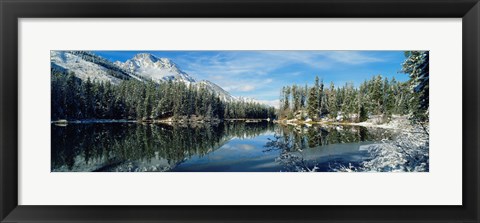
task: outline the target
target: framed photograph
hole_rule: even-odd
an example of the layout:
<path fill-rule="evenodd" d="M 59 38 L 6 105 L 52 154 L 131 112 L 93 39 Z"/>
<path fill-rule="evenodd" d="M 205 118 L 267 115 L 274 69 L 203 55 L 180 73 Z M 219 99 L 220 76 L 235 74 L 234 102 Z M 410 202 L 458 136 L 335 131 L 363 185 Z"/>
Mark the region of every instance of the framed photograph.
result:
<path fill-rule="evenodd" d="M 0 210 L 1 222 L 244 222 L 368 222 L 372 221 L 419 222 L 479 222 L 479 194 L 478 112 L 480 6 L 477 0 L 353 1 L 193 1 L 69 1 L 6 1 L 1 1 L 1 86 L 0 139 L 1 159 Z"/>

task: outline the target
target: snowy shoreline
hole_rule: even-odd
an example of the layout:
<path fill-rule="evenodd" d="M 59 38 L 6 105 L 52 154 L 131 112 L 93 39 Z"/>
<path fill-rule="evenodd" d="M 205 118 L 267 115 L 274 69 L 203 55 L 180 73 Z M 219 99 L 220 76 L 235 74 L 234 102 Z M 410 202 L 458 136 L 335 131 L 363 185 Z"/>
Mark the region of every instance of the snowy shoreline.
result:
<path fill-rule="evenodd" d="M 83 120 L 61 120 L 51 121 L 51 124 L 82 124 L 107 123 L 134 123 L 138 122 L 136 120 L 120 119 L 87 119 Z"/>
<path fill-rule="evenodd" d="M 340 122 L 328 120 L 322 121 L 305 121 L 294 119 L 273 121 L 280 124 L 289 125 L 333 125 L 356 126 L 371 128 L 379 128 L 397 130 L 401 129 L 402 130 L 407 130 L 412 128 L 412 125 L 409 120 L 407 116 L 396 116 L 394 115 L 389 122 L 383 123 L 377 123 L 370 119 L 366 121 L 362 122 Z"/>
<path fill-rule="evenodd" d="M 222 119 L 224 120 L 218 119 L 181 119 L 175 120 L 171 118 L 166 119 L 152 120 L 142 120 L 120 119 L 96 119 L 74 120 L 67 120 L 63 119 L 59 120 L 51 121 L 51 124 L 61 125 L 74 124 L 91 124 L 114 123 L 130 123 L 151 124 L 160 123 L 164 124 L 183 123 L 217 123 L 224 122 L 243 121 L 249 123 L 254 123 L 266 121 L 272 121 L 269 119 Z"/>

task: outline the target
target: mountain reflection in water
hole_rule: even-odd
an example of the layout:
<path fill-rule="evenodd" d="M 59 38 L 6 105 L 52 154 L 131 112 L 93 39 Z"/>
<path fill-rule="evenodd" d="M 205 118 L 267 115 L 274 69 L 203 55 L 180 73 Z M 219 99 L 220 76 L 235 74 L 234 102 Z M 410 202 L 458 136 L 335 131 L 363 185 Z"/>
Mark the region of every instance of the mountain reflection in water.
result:
<path fill-rule="evenodd" d="M 361 145 L 370 144 L 375 141 L 390 137 L 391 133 L 382 129 L 368 129 L 356 126 L 286 126 L 264 121 L 251 123 L 240 121 L 228 121 L 217 124 L 171 125 L 158 124 L 112 123 L 70 124 L 63 126 L 52 125 L 51 171 L 56 172 L 68 171 L 73 172 L 90 172 L 94 171 L 107 172 L 113 171 L 142 172 L 162 172 L 166 171 L 179 172 L 263 172 L 296 171 L 331 171 L 330 165 L 339 163 L 349 165 L 358 163 L 368 158 L 367 152 L 359 149 Z"/>

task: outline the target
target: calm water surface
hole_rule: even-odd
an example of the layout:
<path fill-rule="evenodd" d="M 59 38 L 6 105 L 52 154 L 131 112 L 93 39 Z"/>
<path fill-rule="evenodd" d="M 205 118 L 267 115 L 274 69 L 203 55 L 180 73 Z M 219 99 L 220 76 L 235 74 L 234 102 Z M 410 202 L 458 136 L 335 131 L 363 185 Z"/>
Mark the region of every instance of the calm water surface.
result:
<path fill-rule="evenodd" d="M 147 171 L 160 172 L 164 171 L 183 172 L 259 172 L 296 171 L 332 171 L 332 166 L 345 165 L 355 165 L 369 158 L 369 154 L 361 146 L 374 143 L 382 139 L 391 137 L 392 133 L 382 129 L 368 129 L 356 126 L 287 126 L 266 122 L 249 123 L 238 121 L 215 124 L 173 125 L 125 123 L 109 123 L 71 124 L 60 126 L 52 124 L 52 131 L 51 170 L 55 172 L 65 171 L 84 172 L 98 171 L 102 172 L 113 171 Z"/>

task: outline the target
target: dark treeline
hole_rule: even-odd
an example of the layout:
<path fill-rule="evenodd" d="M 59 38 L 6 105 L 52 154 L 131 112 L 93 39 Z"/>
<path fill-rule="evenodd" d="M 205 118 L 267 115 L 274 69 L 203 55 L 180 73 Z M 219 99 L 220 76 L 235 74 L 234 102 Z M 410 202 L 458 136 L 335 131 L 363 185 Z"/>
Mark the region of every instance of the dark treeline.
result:
<path fill-rule="evenodd" d="M 106 82 L 83 81 L 72 74 L 63 72 L 52 68 L 51 85 L 51 116 L 52 120 L 64 119 L 68 120 L 91 119 L 124 119 L 153 120 L 169 118 L 180 119 L 187 119 L 193 117 L 204 120 L 231 118 L 246 118 L 255 119 L 274 118 L 275 112 L 274 108 L 252 102 L 224 102 L 212 92 L 203 87 L 197 87 L 180 82 L 169 82 L 156 83 L 152 81 L 125 80 L 117 85 Z"/>
<path fill-rule="evenodd" d="M 407 84 L 398 82 L 394 79 L 389 80 L 378 75 L 369 80 L 362 83 L 359 88 L 355 88 L 352 83 L 348 83 L 340 87 L 335 87 L 334 83 L 330 83 L 330 87 L 326 88 L 321 80 L 317 76 L 313 87 L 300 87 L 296 85 L 284 87 L 282 91 L 280 117 L 290 119 L 296 117 L 303 120 L 309 118 L 315 121 L 323 117 L 335 118 L 340 115 L 344 117 L 352 117 L 360 121 L 364 121 L 368 115 L 397 114 L 406 114 L 411 106 L 408 100 L 410 96 L 409 90 Z"/>
<path fill-rule="evenodd" d="M 306 85 L 304 86 L 295 85 L 282 87 L 280 101 L 279 118 L 284 119 L 291 119 L 295 118 L 303 120 L 309 118 L 315 121 L 325 117 L 334 119 L 340 115 L 345 119 L 352 119 L 349 121 L 365 121 L 370 115 L 380 115 L 387 120 L 392 114 L 403 115 L 411 115 L 414 120 L 423 122 L 428 121 L 428 104 L 429 52 L 410 51 L 412 52 L 405 52 L 406 59 L 402 66 L 402 71 L 410 76 L 410 80 L 404 82 L 400 82 L 394 79 L 383 78 L 381 75 L 373 76 L 370 80 L 366 80 L 357 88 L 353 87 L 353 83 L 348 83 L 343 86 L 338 87 L 332 82 L 326 87 L 322 80 L 316 77 L 314 86 L 310 87 Z"/>

